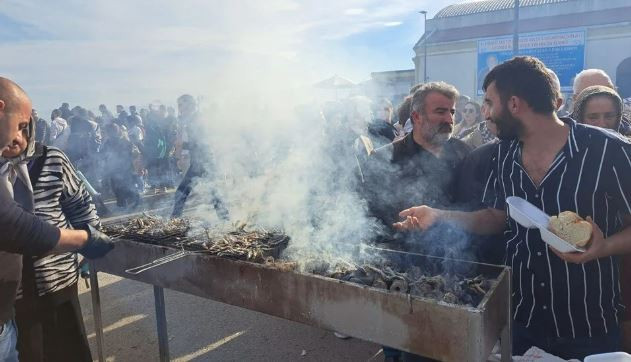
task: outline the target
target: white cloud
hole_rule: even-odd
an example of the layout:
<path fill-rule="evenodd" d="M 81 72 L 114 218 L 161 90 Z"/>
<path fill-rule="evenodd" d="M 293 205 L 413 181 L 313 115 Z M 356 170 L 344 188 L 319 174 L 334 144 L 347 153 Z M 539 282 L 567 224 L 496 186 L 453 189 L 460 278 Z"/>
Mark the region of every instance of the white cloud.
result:
<path fill-rule="evenodd" d="M 347 9 L 343 12 L 347 15 L 360 15 L 365 13 L 366 11 L 365 9 L 361 8 L 350 8 L 348 9 Z"/>

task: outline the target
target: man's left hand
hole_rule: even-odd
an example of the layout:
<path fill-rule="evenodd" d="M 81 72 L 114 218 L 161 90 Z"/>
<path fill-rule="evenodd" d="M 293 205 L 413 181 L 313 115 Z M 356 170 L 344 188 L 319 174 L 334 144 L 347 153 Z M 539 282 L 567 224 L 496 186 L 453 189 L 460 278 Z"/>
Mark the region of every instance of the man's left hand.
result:
<path fill-rule="evenodd" d="M 585 219 L 592 224 L 592 237 L 585 252 L 572 252 L 562 253 L 551 247 L 550 248 L 558 257 L 568 262 L 577 264 L 581 264 L 600 258 L 608 256 L 607 249 L 607 242 L 606 242 L 602 231 L 594 221 L 589 216 Z"/>

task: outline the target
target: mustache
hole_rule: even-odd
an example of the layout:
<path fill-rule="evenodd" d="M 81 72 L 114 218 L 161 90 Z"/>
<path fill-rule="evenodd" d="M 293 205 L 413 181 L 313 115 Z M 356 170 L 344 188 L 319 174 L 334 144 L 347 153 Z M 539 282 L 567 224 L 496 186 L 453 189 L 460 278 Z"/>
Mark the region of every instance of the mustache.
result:
<path fill-rule="evenodd" d="M 445 123 L 441 125 L 440 125 L 438 129 L 439 132 L 444 133 L 448 133 L 453 131 L 453 126 L 450 124 Z"/>

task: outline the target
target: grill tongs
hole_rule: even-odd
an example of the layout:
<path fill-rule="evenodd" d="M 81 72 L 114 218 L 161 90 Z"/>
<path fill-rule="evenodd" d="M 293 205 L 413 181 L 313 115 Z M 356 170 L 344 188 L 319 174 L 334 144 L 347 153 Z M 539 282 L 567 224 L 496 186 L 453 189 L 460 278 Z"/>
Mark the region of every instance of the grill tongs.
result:
<path fill-rule="evenodd" d="M 136 275 L 159 266 L 163 265 L 182 258 L 189 255 L 195 254 L 197 252 L 191 251 L 181 250 L 179 251 L 160 258 L 154 260 L 148 263 L 125 270 L 125 272 L 131 274 Z"/>

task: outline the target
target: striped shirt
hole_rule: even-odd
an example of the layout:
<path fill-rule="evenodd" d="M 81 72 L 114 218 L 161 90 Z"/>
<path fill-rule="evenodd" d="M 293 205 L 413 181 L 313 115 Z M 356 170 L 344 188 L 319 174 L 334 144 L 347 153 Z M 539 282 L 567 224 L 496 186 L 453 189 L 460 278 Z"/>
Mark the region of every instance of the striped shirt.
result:
<path fill-rule="evenodd" d="M 59 228 L 71 228 L 90 224 L 96 227 L 100 226 L 100 222 L 90 195 L 77 175 L 71 163 L 62 151 L 54 147 L 47 147 L 46 157 L 38 180 L 33 180 L 34 206 L 34 213 L 41 219 Z M 34 258 L 35 272 L 38 294 L 43 295 L 58 291 L 74 284 L 78 279 L 78 262 L 76 253 L 64 253 L 46 256 L 42 258 Z M 19 298 L 21 294 L 21 288 L 18 293 Z"/>
<path fill-rule="evenodd" d="M 494 158 L 494 165 L 486 184 L 483 199 L 488 206 L 498 209 L 506 209 L 505 199 L 510 196 L 517 196 L 527 200 L 551 216 L 567 210 L 575 212 L 583 217 L 591 216 L 607 238 L 623 229 L 621 216 L 631 214 L 631 144 L 625 139 L 610 131 L 579 124 L 567 117 L 564 121 L 570 128 L 568 141 L 555 159 L 538 187 L 530 179 L 521 162 L 522 145 L 518 140 L 504 141 L 498 144 Z M 527 327 L 535 326 L 543 327 L 560 338 L 572 338 L 601 336 L 618 329 L 618 319 L 623 310 L 620 301 L 620 290 L 617 257 L 609 257 L 598 259 L 581 265 L 568 263 L 557 257 L 542 240 L 538 230 L 525 228 L 509 218 L 506 232 L 506 264 L 513 268 L 513 305 L 515 322 Z"/>

